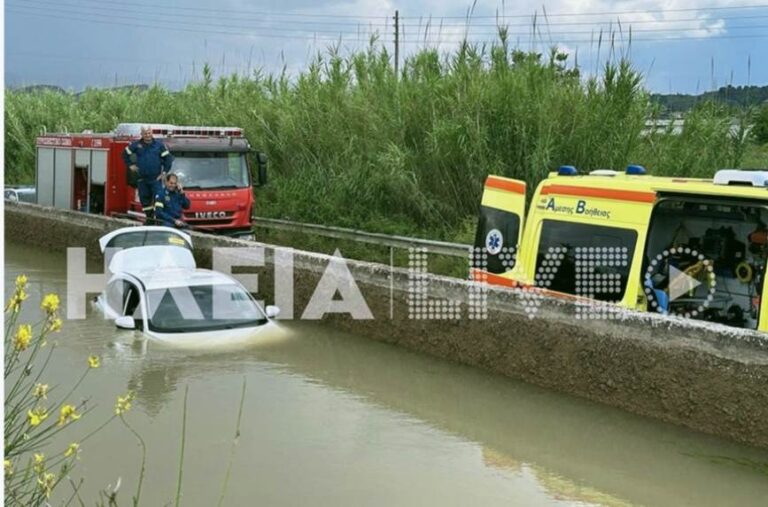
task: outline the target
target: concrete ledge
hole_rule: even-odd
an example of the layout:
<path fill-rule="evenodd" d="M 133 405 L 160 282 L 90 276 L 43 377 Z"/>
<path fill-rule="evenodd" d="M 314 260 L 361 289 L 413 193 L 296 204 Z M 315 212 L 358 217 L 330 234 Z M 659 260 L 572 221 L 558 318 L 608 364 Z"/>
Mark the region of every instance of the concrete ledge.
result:
<path fill-rule="evenodd" d="M 429 280 L 429 298 L 461 301 L 465 316 L 460 320 L 409 320 L 407 299 L 408 271 L 383 265 L 349 260 L 347 264 L 375 319 L 360 321 L 345 315 L 327 315 L 323 322 L 364 336 L 491 371 L 701 431 L 768 449 L 768 335 L 646 313 L 619 311 L 613 320 L 578 320 L 576 303 L 543 297 L 536 319 L 527 318 L 519 291 L 493 288 L 487 291 L 489 311 L 488 320 L 467 320 L 468 281 L 434 276 Z M 57 250 L 72 246 L 86 247 L 98 258 L 97 238 L 108 231 L 135 223 L 30 205 L 6 203 L 5 222 L 6 240 Z M 280 247 L 215 236 L 193 233 L 198 263 L 210 266 L 212 248 L 264 246 L 267 267 L 252 270 L 259 275 L 260 295 L 270 303 L 273 299 L 275 250 Z M 293 251 L 295 317 L 301 316 L 331 258 L 321 254 Z"/>

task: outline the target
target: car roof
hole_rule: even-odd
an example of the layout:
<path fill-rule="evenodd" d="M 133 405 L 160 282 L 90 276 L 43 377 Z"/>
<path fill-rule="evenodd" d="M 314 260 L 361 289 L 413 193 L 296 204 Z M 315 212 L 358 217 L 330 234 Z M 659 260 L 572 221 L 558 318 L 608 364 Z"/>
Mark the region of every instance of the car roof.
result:
<path fill-rule="evenodd" d="M 125 272 L 129 273 L 150 272 L 163 269 L 178 268 L 194 269 L 196 266 L 194 258 L 190 250 L 182 246 L 150 245 L 123 249 L 113 254 L 109 264 L 109 270 L 114 273 Z"/>
<path fill-rule="evenodd" d="M 184 245 L 191 249 L 192 247 L 192 240 L 190 235 L 180 230 L 164 226 L 146 226 L 142 225 L 138 226 L 124 227 L 110 232 L 99 238 L 99 245 L 103 254 L 113 240 L 122 237 L 133 235 L 140 235 L 153 232 L 167 234 L 169 244 L 177 244 Z M 135 248 L 144 247 L 150 245 L 136 245 L 128 248 Z M 179 239 L 183 241 L 171 241 L 174 239 Z"/>
<path fill-rule="evenodd" d="M 167 267 L 169 268 L 150 269 L 128 273 L 140 281 L 148 291 L 157 289 L 198 286 L 211 285 L 230 285 L 237 284 L 236 280 L 222 273 L 205 269 L 197 268 L 194 269 L 181 267 Z"/>

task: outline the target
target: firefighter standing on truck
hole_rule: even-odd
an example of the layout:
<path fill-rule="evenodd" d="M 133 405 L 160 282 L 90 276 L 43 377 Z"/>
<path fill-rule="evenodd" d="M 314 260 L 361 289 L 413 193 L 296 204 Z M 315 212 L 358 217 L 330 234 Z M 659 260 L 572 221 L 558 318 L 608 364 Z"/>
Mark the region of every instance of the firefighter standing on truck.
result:
<path fill-rule="evenodd" d="M 165 226 L 181 228 L 187 227 L 187 224 L 182 220 L 183 214 L 183 210 L 189 208 L 190 202 L 184 193 L 183 187 L 178 182 L 177 175 L 170 173 L 165 179 L 165 186 L 155 197 L 155 215 L 160 222 Z"/>
<path fill-rule="evenodd" d="M 163 182 L 165 174 L 172 168 L 173 157 L 165 145 L 153 137 L 151 127 L 146 125 L 141 127 L 141 139 L 133 142 L 124 150 L 123 157 L 129 170 L 129 181 L 137 176 L 136 186 L 141 204 L 148 224 L 154 221 L 155 208 L 153 198 L 163 190 Z"/>

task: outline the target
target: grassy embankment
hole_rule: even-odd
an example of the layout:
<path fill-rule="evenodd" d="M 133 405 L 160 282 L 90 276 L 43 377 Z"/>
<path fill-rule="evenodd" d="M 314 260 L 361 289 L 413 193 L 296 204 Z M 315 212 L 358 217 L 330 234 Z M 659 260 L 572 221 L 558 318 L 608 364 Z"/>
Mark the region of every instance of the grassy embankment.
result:
<path fill-rule="evenodd" d="M 462 46 L 446 58 L 433 50 L 424 50 L 407 60 L 398 80 L 386 51 L 374 48 L 344 57 L 334 53 L 318 56 L 303 73 L 293 78 L 283 75 L 228 76 L 215 81 L 207 68 L 202 79 L 175 93 L 158 86 L 141 92 L 90 89 L 79 96 L 43 92 L 34 94 L 6 91 L 6 183 L 33 181 L 34 139 L 43 128 L 49 131 L 111 130 L 117 123 L 129 121 L 202 125 L 221 124 L 243 126 L 253 146 L 270 155 L 270 184 L 257 192 L 257 214 L 388 233 L 470 242 L 483 182 L 488 173 L 524 179 L 532 187 L 551 170 L 561 164 L 572 164 L 583 170 L 624 167 L 627 163 L 642 163 L 653 173 L 710 177 L 720 167 L 739 167 L 746 162 L 745 152 L 757 153 L 765 167 L 765 151 L 750 150 L 749 141 L 728 133 L 732 118 L 746 115 L 714 104 L 702 104 L 687 115 L 684 134 L 641 135 L 646 120 L 659 115 L 642 86 L 642 78 L 627 61 L 607 61 L 599 77 L 586 79 L 560 53 L 542 57 L 513 50 L 502 39 L 490 48 Z"/>

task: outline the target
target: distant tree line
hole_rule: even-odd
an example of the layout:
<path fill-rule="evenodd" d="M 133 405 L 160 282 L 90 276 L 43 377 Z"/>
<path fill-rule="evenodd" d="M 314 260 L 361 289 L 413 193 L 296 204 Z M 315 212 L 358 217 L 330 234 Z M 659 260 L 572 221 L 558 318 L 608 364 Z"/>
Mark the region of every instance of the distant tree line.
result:
<path fill-rule="evenodd" d="M 733 86 L 729 85 L 720 88 L 716 91 L 710 91 L 698 95 L 680 94 L 651 94 L 651 100 L 660 105 L 667 113 L 686 112 L 701 102 L 714 101 L 724 105 L 744 107 L 760 106 L 768 101 L 768 86 Z"/>

